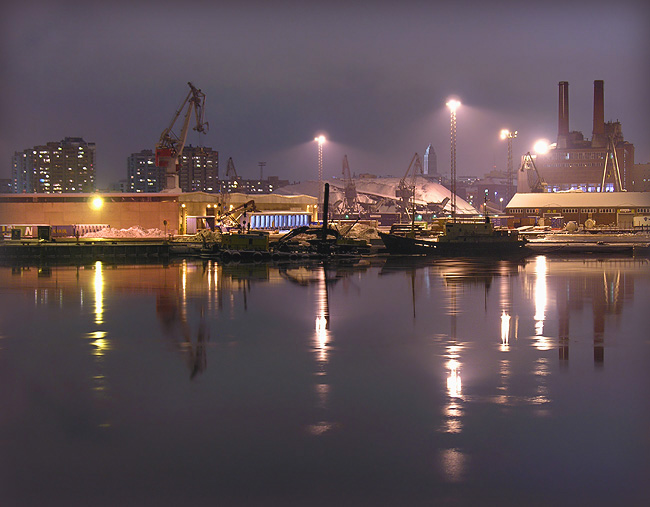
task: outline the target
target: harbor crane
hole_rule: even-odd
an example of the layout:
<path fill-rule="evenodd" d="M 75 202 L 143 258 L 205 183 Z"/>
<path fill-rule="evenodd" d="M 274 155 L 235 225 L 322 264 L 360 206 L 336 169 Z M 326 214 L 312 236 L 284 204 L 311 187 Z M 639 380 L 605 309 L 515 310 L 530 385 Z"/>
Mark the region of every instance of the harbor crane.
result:
<path fill-rule="evenodd" d="M 532 193 L 540 193 L 546 191 L 547 184 L 539 172 L 536 166 L 533 158 L 530 152 L 527 152 L 524 156 L 520 171 L 521 172 L 526 172 L 529 186 Z"/>
<path fill-rule="evenodd" d="M 416 152 L 412 158 L 410 163 L 404 175 L 399 182 L 394 194 L 398 199 L 398 208 L 401 213 L 409 214 L 409 207 L 413 207 L 413 213 L 415 213 L 415 198 L 416 178 L 418 173 L 422 174 L 423 172 L 421 160 L 417 152 Z M 411 177 L 410 181 L 407 181 L 410 173 Z"/>
<path fill-rule="evenodd" d="M 614 140 L 612 136 L 608 136 L 607 141 L 607 151 L 605 157 L 604 167 L 601 186 L 601 192 L 605 192 L 606 179 L 614 179 L 614 186 L 616 191 L 625 191 L 622 184 L 616 148 Z M 611 170 L 608 170 L 610 160 L 612 165 Z"/>
<path fill-rule="evenodd" d="M 180 167 L 180 160 L 186 141 L 191 117 L 193 112 L 196 119 L 196 124 L 192 129 L 200 133 L 205 133 L 209 126 L 203 119 L 205 99 L 205 95 L 201 90 L 194 87 L 192 83 L 188 82 L 190 89 L 181 106 L 175 113 L 170 124 L 162 133 L 156 147 L 156 166 L 165 169 L 165 192 L 179 191 L 178 174 Z M 172 131 L 175 124 L 187 106 L 179 136 Z"/>
<path fill-rule="evenodd" d="M 344 213 L 354 213 L 360 211 L 359 209 L 358 198 L 355 183 L 351 176 L 347 155 L 344 155 L 342 166 L 342 173 L 345 182 L 343 203 Z"/>
<path fill-rule="evenodd" d="M 226 178 L 232 181 L 239 180 L 239 177 L 235 168 L 234 162 L 232 158 L 233 157 L 229 157 L 227 164 Z"/>

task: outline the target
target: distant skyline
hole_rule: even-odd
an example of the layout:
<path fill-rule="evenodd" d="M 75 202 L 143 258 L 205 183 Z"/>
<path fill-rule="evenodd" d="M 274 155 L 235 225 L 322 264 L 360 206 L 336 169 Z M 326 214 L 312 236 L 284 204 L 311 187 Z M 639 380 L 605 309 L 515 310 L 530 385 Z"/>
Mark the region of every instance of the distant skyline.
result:
<path fill-rule="evenodd" d="M 525 3 L 510 1 L 460 1 L 444 4 L 413 0 L 308 3 L 289 0 L 263 1 L 110 2 L 63 0 L 59 2 L 27 1 L 6 6 L 0 24 L 3 93 L 0 98 L 0 177 L 10 177 L 12 153 L 67 137 L 81 137 L 97 145 L 96 181 L 101 188 L 126 177 L 128 155 L 154 147 L 192 83 L 206 94 L 205 118 L 211 126 L 205 137 L 192 132 L 186 142 L 219 150 L 221 177 L 225 177 L 226 161 L 232 156 L 239 176 L 257 179 L 260 161 L 267 162 L 263 173 L 296 182 L 317 179 L 315 136 L 323 132 L 329 140 L 324 147 L 324 177 L 341 176 L 342 156 L 347 154 L 351 172 L 403 176 L 414 151 L 422 156 L 429 143 L 436 150 L 439 174 L 449 175 L 449 113 L 444 104 L 451 95 L 459 98 L 457 160 L 457 174 L 479 176 L 493 169 L 506 170 L 506 145 L 498 138 L 501 128 L 519 131 L 512 150 L 517 162 L 538 138 L 557 139 L 558 81 L 569 81 L 570 128 L 592 137 L 593 80 L 605 80 L 605 120 L 621 121 L 625 139 L 635 145 L 637 163 L 650 163 L 650 15 L 646 2 L 632 0 Z"/>

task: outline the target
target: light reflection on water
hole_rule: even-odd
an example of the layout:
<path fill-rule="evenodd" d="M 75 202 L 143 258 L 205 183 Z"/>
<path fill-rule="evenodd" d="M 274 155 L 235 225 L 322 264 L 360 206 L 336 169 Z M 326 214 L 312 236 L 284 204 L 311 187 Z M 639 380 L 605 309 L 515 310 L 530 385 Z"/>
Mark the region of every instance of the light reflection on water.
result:
<path fill-rule="evenodd" d="M 190 487 L 200 504 L 221 500 L 230 505 L 344 503 L 363 498 L 376 505 L 427 504 L 440 499 L 461 504 L 477 504 L 481 499 L 500 498 L 506 503 L 565 503 L 569 491 L 596 504 L 633 503 L 650 492 L 642 479 L 648 474 L 650 416 L 644 388 L 650 384 L 647 299 L 650 295 L 650 267 L 644 259 L 558 259 L 537 257 L 521 263 L 456 260 L 375 259 L 343 264 L 219 264 L 212 261 L 184 261 L 166 266 L 158 266 L 0 267 L 0 382 L 11 388 L 0 392 L 0 434 L 2 478 L 0 498 L 7 505 L 27 494 L 28 503 L 45 505 L 54 495 L 78 504 L 71 481 L 89 484 L 84 494 L 116 504 L 125 498 L 150 498 L 150 505 L 177 505 Z M 41 494 L 27 487 L 25 476 L 39 472 L 52 478 Z M 99 474 L 108 479 L 110 492 L 91 479 Z M 137 484 L 131 479 L 147 471 L 148 482 Z M 256 478 L 252 491 L 244 477 Z"/>

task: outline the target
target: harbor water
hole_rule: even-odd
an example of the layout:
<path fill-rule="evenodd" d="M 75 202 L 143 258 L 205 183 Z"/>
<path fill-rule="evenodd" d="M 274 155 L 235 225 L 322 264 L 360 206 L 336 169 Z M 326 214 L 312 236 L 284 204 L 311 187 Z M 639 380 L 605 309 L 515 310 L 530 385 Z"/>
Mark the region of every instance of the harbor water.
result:
<path fill-rule="evenodd" d="M 604 505 L 645 505 L 650 495 L 650 332 L 650 263 L 646 257 L 533 257 L 520 262 L 381 257 L 337 262 L 221 264 L 211 260 L 180 260 L 162 264 L 132 265 L 95 262 L 80 266 L 0 266 L 0 506 L 206 506 Z"/>

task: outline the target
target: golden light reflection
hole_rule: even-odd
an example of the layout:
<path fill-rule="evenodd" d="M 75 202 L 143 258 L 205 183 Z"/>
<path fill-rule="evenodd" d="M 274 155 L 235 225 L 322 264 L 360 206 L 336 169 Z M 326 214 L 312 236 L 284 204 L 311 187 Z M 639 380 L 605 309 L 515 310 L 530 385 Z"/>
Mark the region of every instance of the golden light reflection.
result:
<path fill-rule="evenodd" d="M 509 345 L 510 323 L 511 319 L 510 315 L 506 314 L 505 309 L 501 316 L 501 351 L 509 351 Z"/>
<path fill-rule="evenodd" d="M 448 395 L 453 398 L 459 398 L 462 394 L 462 384 L 460 375 L 459 371 L 460 363 L 453 359 L 447 362 L 447 367 L 449 370 L 449 374 L 447 378 L 447 385 Z"/>
<path fill-rule="evenodd" d="M 318 399 L 317 407 L 321 408 L 325 408 L 327 404 L 329 394 L 329 390 L 330 386 L 327 384 L 316 384 L 315 388 Z"/>
<path fill-rule="evenodd" d="M 463 411 L 462 384 L 460 372 L 461 364 L 459 360 L 462 346 L 456 345 L 448 345 L 446 357 L 448 359 L 445 365 L 448 371 L 446 381 L 446 385 L 448 398 L 447 403 L 442 410 L 444 420 L 440 431 L 453 434 L 461 432 L 463 427 L 462 422 Z"/>
<path fill-rule="evenodd" d="M 315 436 L 319 436 L 324 434 L 338 427 L 338 424 L 336 423 L 325 421 L 320 421 L 320 422 L 307 426 L 307 432 Z"/>
<path fill-rule="evenodd" d="M 462 480 L 464 473 L 466 457 L 460 450 L 453 448 L 451 449 L 445 449 L 441 451 L 440 461 L 442 469 L 446 477 L 449 482 L 459 482 Z"/>
<path fill-rule="evenodd" d="M 501 382 L 497 388 L 501 393 L 494 398 L 495 403 L 501 405 L 506 405 L 510 403 L 510 397 L 508 393 L 509 389 L 509 382 L 508 380 L 512 373 L 511 368 L 510 361 L 505 359 L 500 361 L 499 375 Z"/>
<path fill-rule="evenodd" d="M 545 404 L 550 402 L 548 396 L 549 392 L 546 379 L 550 374 L 548 359 L 544 358 L 538 358 L 535 364 L 533 372 L 538 381 L 536 395 L 530 400 L 534 404 Z"/>
<path fill-rule="evenodd" d="M 546 278 L 547 270 L 546 257 L 542 256 L 538 256 L 536 259 L 535 272 L 536 277 L 534 294 L 535 306 L 535 313 L 534 317 L 535 323 L 535 331 L 536 335 L 542 335 L 544 327 L 545 313 L 547 302 L 547 289 Z"/>
<path fill-rule="evenodd" d="M 533 337 L 534 343 L 533 341 L 533 346 L 538 350 L 543 351 L 547 351 L 553 349 L 553 338 L 542 335 L 538 335 Z"/>
<path fill-rule="evenodd" d="M 328 361 L 329 341 L 329 310 L 328 291 L 324 267 L 318 271 L 318 278 L 316 298 L 317 307 L 315 325 L 315 346 L 318 352 L 318 358 L 321 363 L 325 363 Z"/>
<path fill-rule="evenodd" d="M 102 331 L 87 333 L 87 337 L 91 340 L 90 344 L 94 347 L 92 354 L 97 357 L 104 356 L 107 351 L 111 350 L 111 346 L 110 341 L 106 339 L 106 332 Z"/>
<path fill-rule="evenodd" d="M 104 284 L 103 269 L 101 261 L 97 261 L 95 264 L 94 291 L 95 291 L 95 323 L 99 325 L 103 324 L 103 298 Z"/>
<path fill-rule="evenodd" d="M 184 316 L 186 307 L 187 299 L 187 281 L 188 271 L 187 262 L 184 258 L 181 267 L 181 311 Z"/>

